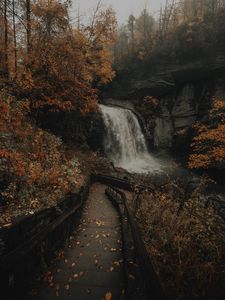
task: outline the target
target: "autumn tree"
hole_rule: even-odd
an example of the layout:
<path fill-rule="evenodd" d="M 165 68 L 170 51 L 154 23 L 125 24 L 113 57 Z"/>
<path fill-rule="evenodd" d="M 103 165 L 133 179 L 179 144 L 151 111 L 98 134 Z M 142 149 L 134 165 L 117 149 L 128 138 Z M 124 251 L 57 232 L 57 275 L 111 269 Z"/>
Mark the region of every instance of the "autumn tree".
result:
<path fill-rule="evenodd" d="M 1 60 L 2 64 L 1 68 L 2 70 L 1 72 L 4 78 L 8 79 L 9 73 L 9 59 L 8 55 L 9 37 L 8 10 L 8 4 L 9 4 L 7 0 L 3 0 L 0 2 L 1 8 L 0 6 L 1 18 Z"/>
<path fill-rule="evenodd" d="M 5 82 L 12 79 L 12 78 L 16 78 L 18 69 L 18 40 L 23 40 L 23 31 L 26 26 L 23 16 L 23 1 L 10 0 L 0 0 L 0 36 L 1 34 L 0 47 L 1 59 L 0 61 L 1 75 Z"/>
<path fill-rule="evenodd" d="M 117 23 L 115 13 L 112 8 L 102 9 L 101 6 L 97 6 L 96 10 L 92 18 L 90 25 L 83 29 L 87 36 L 89 44 L 88 47 L 89 57 L 89 61 L 92 66 L 93 78 L 97 86 L 103 84 L 110 82 L 114 78 L 115 74 L 112 68 L 112 46 L 115 41 L 116 35 Z"/>
<path fill-rule="evenodd" d="M 208 124 L 204 124 L 198 123 L 194 127 L 196 131 L 196 136 L 194 137 L 192 145 L 193 153 L 190 157 L 189 162 L 189 168 L 196 169 L 221 168 L 225 167 L 225 99 L 215 99 L 213 102 L 211 112 L 210 110 L 209 120 Z"/>
<path fill-rule="evenodd" d="M 32 46 L 30 47 L 29 60 L 25 62 L 26 67 L 20 80 L 23 93 L 27 94 L 31 98 L 32 108 L 36 110 L 42 109 L 55 110 L 70 110 L 74 109 L 83 113 L 97 109 L 98 91 L 96 87 L 111 81 L 114 75 L 112 68 L 112 60 L 110 47 L 114 38 L 115 27 L 116 25 L 115 15 L 112 9 L 99 9 L 93 18 L 91 26 L 83 26 L 78 29 L 73 29 L 70 23 L 68 10 L 69 6 L 67 1 L 62 3 L 56 0 L 52 1 L 43 0 L 35 2 L 32 6 Z"/>
<path fill-rule="evenodd" d="M 64 148 L 60 139 L 36 126 L 29 117 L 30 111 L 30 104 L 28 100 L 24 99 L 19 101 L 7 93 L 3 89 L 0 93 L 0 181 L 4 180 L 7 181 L 6 188 L 0 191 L 0 197 L 5 199 L 6 203 L 16 205 L 27 210 L 38 208 L 43 202 L 46 207 L 55 203 L 62 198 L 64 194 L 71 192 L 78 184 L 82 182 L 82 177 L 80 173 L 78 162 L 66 159 Z"/>
<path fill-rule="evenodd" d="M 26 0 L 26 27 L 27 43 L 27 52 L 30 53 L 31 49 L 31 2 L 30 0 Z"/>
<path fill-rule="evenodd" d="M 40 109 L 45 107 L 51 110 L 68 110 L 72 109 L 76 96 L 79 101 L 88 96 L 86 83 L 90 81 L 81 77 L 89 72 L 84 71 L 85 61 L 85 53 L 81 50 L 85 45 L 85 41 L 81 40 L 79 35 L 77 35 L 70 30 L 67 6 L 66 2 L 62 4 L 57 1 L 37 1 L 32 10 L 33 25 L 32 32 L 32 45 L 29 57 L 28 65 L 29 69 L 25 69 L 24 80 L 22 81 L 24 90 L 31 95 L 33 109 Z M 30 81 L 28 76 L 30 70 Z"/>
<path fill-rule="evenodd" d="M 17 42 L 16 25 L 16 1 L 14 0 L 12 0 L 12 14 L 13 30 L 13 38 L 14 52 L 13 50 L 14 54 L 14 72 L 16 78 L 17 75 L 17 65 L 18 61 L 17 56 Z"/>
<path fill-rule="evenodd" d="M 130 50 L 129 35 L 129 34 L 125 25 L 117 29 L 116 41 L 114 45 L 114 53 L 113 51 L 114 59 L 114 63 L 116 67 L 118 70 L 123 69 L 127 62 L 130 57 L 129 58 L 130 53 L 129 48 Z"/>
<path fill-rule="evenodd" d="M 73 27 L 69 17 L 70 1 L 46 0 L 33 1 L 29 0 L 0 0 L 0 63 L 2 83 L 0 93 L 0 184 L 5 177 L 8 182 L 4 191 L 0 185 L 0 199 L 4 198 L 6 202 L 18 200 L 26 207 L 38 207 L 38 199 L 45 200 L 46 206 L 58 200 L 75 188 L 82 180 L 77 160 L 71 161 L 66 158 L 64 146 L 61 139 L 48 132 L 44 131 L 41 117 L 48 119 L 58 114 L 77 117 L 73 119 L 75 125 L 80 125 L 85 115 L 98 109 L 98 88 L 112 80 L 115 74 L 112 65 L 111 47 L 115 37 L 116 21 L 115 13 L 111 8 L 105 9 L 98 5 L 90 25 L 82 25 L 80 19 L 78 28 Z M 63 121 L 68 122 L 67 118 Z"/>
<path fill-rule="evenodd" d="M 139 18 L 136 19 L 136 41 L 139 52 L 143 52 L 143 56 L 149 55 L 153 47 L 155 32 L 156 27 L 156 23 L 154 19 L 149 13 L 146 8 L 144 9 L 141 14 Z"/>
<path fill-rule="evenodd" d="M 156 32 L 156 22 L 154 18 L 150 14 L 147 9 L 144 9 L 139 17 L 135 17 L 134 15 L 130 15 L 128 19 L 127 24 L 120 27 L 117 31 L 117 37 L 115 45 L 116 52 L 114 53 L 115 57 L 115 61 L 122 65 L 126 66 L 133 61 L 142 60 L 147 57 L 150 53 L 152 49 Z"/>
<path fill-rule="evenodd" d="M 135 52 L 135 21 L 136 21 L 134 16 L 132 15 L 130 15 L 128 21 L 128 29 L 130 33 L 131 49 L 131 55 L 133 56 Z"/>
<path fill-rule="evenodd" d="M 204 58 L 213 58 L 218 52 L 221 53 L 224 49 L 224 44 L 221 38 L 224 33 L 224 16 L 225 0 L 182 0 L 178 1 L 172 0 L 167 0 L 163 7 L 162 5 L 156 20 L 146 8 L 142 11 L 140 16 L 135 16 L 134 34 L 131 34 L 132 24 L 131 19 L 118 30 L 118 36 L 115 47 L 115 62 L 118 63 L 118 69 L 130 70 L 134 68 L 134 64 L 142 69 L 146 66 L 155 66 L 167 63 L 183 63 Z M 125 43 L 126 42 L 127 51 L 119 51 Z M 135 48 L 135 55 L 131 55 L 132 51 L 127 50 Z M 134 36 L 134 43 L 133 41 L 132 36 Z"/>

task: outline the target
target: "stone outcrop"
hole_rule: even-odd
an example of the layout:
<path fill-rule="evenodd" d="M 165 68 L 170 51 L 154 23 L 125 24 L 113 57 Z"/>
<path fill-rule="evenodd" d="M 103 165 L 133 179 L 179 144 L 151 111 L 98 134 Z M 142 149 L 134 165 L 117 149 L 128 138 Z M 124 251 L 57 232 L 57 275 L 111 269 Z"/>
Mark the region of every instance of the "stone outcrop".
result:
<path fill-rule="evenodd" d="M 161 98 L 160 104 L 161 108 L 161 112 L 160 116 L 156 120 L 156 124 L 154 132 L 154 143 L 155 147 L 160 148 L 171 148 L 174 144 L 174 136 L 180 132 L 184 132 L 184 129 L 191 127 L 193 123 L 197 120 L 198 114 L 198 104 L 196 98 L 195 88 L 193 84 L 185 84 L 178 92 L 166 97 Z"/>
<path fill-rule="evenodd" d="M 124 107 L 133 106 L 137 107 L 146 95 L 154 96 L 160 100 L 160 112 L 156 119 L 154 131 L 149 134 L 153 136 L 154 147 L 168 149 L 175 148 L 177 149 L 182 148 L 186 152 L 185 146 L 190 145 L 191 135 L 191 130 L 192 126 L 196 121 L 206 117 L 210 106 L 210 100 L 213 96 L 220 97 L 224 95 L 225 89 L 225 56 L 221 55 L 207 62 L 198 62 L 183 66 L 165 66 L 165 70 L 147 78 L 134 78 L 126 79 L 121 85 L 117 82 L 114 90 L 114 84 L 109 89 L 107 94 L 114 98 L 112 105 L 116 100 L 120 98 L 119 105 Z"/>

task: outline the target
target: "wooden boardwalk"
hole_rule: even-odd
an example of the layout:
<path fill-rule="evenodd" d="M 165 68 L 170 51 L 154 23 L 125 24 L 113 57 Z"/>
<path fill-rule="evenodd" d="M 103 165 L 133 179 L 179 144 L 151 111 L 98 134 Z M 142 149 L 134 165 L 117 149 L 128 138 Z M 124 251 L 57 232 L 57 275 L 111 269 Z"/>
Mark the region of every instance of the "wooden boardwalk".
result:
<path fill-rule="evenodd" d="M 91 188 L 89 197 L 86 203 L 80 225 L 72 234 L 68 243 L 65 248 L 55 259 L 45 276 L 45 280 L 37 285 L 28 299 L 39 300 L 48 300 L 57 299 L 62 300 L 67 299 L 80 300 L 123 299 L 124 287 L 124 283 L 122 249 L 121 226 L 118 213 L 105 195 L 105 186 L 101 184 L 94 184 Z"/>

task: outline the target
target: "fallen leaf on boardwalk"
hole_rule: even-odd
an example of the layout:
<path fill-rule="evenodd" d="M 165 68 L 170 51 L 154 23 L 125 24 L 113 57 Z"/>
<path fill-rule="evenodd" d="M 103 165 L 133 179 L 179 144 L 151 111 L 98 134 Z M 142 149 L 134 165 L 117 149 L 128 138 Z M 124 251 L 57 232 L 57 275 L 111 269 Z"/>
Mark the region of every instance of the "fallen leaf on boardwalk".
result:
<path fill-rule="evenodd" d="M 36 296 L 38 294 L 38 290 L 36 289 L 32 289 L 31 291 L 31 295 L 34 296 Z"/>
<path fill-rule="evenodd" d="M 84 272 L 80 271 L 82 272 L 79 273 L 80 277 L 84 275 Z"/>
<path fill-rule="evenodd" d="M 105 300 L 111 300 L 112 298 L 112 293 L 111 292 L 107 292 L 105 296 Z"/>
<path fill-rule="evenodd" d="M 118 250 L 114 248 L 111 248 L 110 251 L 112 252 L 116 252 Z"/>
<path fill-rule="evenodd" d="M 68 263 L 68 260 L 66 259 L 63 261 L 66 263 Z"/>
<path fill-rule="evenodd" d="M 3 224 L 2 227 L 7 228 L 8 228 L 13 224 L 11 223 L 6 223 L 8 224 Z"/>
<path fill-rule="evenodd" d="M 111 272 L 114 271 L 114 267 L 110 267 L 110 270 Z"/>
<path fill-rule="evenodd" d="M 59 259 L 61 256 L 61 258 L 64 257 L 64 253 L 65 255 L 64 251 L 60 251 L 58 254 Z"/>
<path fill-rule="evenodd" d="M 104 222 L 99 220 L 95 220 L 97 221 L 95 222 L 98 227 L 101 227 L 99 226 L 104 225 Z"/>
<path fill-rule="evenodd" d="M 96 260 L 94 261 L 95 265 L 98 265 L 98 260 Z"/>
<path fill-rule="evenodd" d="M 135 277 L 131 274 L 129 274 L 129 278 L 133 279 L 134 281 L 135 279 Z"/>
<path fill-rule="evenodd" d="M 68 283 L 66 286 L 65 284 L 65 289 L 68 290 L 70 289 L 70 285 Z"/>
<path fill-rule="evenodd" d="M 72 276 L 76 279 L 80 276 L 77 274 L 75 274 Z"/>
<path fill-rule="evenodd" d="M 120 300 L 125 300 L 125 290 L 124 289 L 121 291 L 121 295 Z"/>
<path fill-rule="evenodd" d="M 49 285 L 50 287 L 53 281 L 53 276 L 51 272 L 46 272 L 44 275 L 44 281 L 48 283 Z"/>

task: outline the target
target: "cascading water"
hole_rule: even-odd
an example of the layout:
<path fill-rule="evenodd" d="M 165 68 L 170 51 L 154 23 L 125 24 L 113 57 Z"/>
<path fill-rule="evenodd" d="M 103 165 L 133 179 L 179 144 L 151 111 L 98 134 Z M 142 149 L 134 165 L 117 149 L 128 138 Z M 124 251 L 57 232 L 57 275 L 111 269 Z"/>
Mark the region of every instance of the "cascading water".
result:
<path fill-rule="evenodd" d="M 106 128 L 106 135 L 104 141 L 104 146 L 106 155 L 112 160 L 115 166 L 123 168 L 131 172 L 141 173 L 145 173 L 158 170 L 157 171 L 161 170 L 160 163 L 153 158 L 148 152 L 146 142 L 139 123 L 137 117 L 130 110 L 117 107 L 106 106 L 104 105 L 100 105 L 101 110 Z"/>

